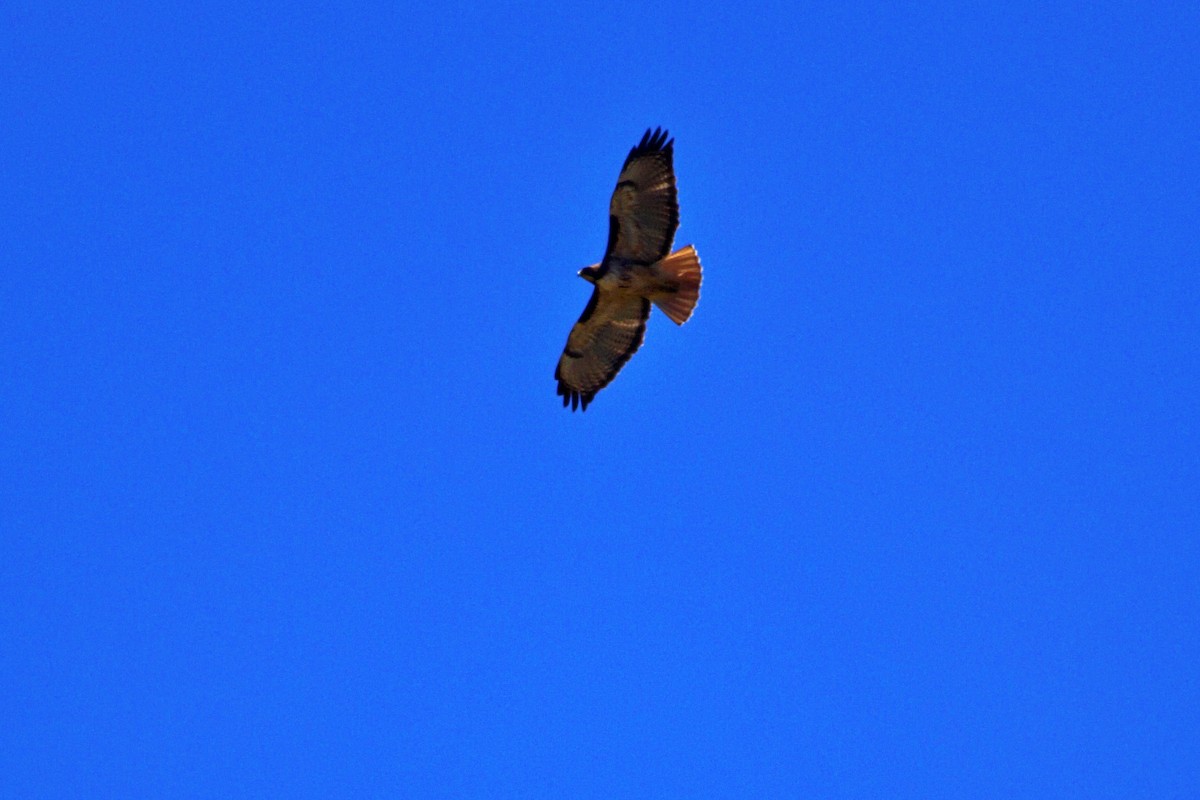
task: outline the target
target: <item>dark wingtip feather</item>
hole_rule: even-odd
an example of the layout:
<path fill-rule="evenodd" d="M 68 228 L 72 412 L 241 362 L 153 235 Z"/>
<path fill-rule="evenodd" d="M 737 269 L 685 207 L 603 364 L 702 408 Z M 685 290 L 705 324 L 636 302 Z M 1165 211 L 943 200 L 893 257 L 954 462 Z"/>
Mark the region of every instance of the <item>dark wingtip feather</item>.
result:
<path fill-rule="evenodd" d="M 633 159 L 640 156 L 658 153 L 672 153 L 674 138 L 669 138 L 669 132 L 660 126 L 653 129 L 647 129 L 638 145 L 632 148 L 626 160 L 626 166 Z"/>
<path fill-rule="evenodd" d="M 586 411 L 588 406 L 595 396 L 595 393 L 582 393 L 569 387 L 566 383 L 560 380 L 557 389 L 557 394 L 562 397 L 564 408 L 570 407 L 572 411 L 579 410 Z"/>

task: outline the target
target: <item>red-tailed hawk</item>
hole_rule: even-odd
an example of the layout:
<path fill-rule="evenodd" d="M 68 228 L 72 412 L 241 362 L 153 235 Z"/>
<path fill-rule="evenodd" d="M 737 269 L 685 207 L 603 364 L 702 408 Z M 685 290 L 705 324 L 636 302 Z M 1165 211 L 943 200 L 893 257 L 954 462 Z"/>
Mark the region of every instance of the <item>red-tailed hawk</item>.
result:
<path fill-rule="evenodd" d="M 597 392 L 608 384 L 641 345 L 652 302 L 679 326 L 689 319 L 698 300 L 702 274 L 698 255 L 691 245 L 670 253 L 679 219 L 673 163 L 673 140 L 660 128 L 647 132 L 627 156 L 611 199 L 607 248 L 601 263 L 580 269 L 579 275 L 595 287 L 580 319 L 574 324 L 554 374 L 564 406 L 587 408 Z"/>

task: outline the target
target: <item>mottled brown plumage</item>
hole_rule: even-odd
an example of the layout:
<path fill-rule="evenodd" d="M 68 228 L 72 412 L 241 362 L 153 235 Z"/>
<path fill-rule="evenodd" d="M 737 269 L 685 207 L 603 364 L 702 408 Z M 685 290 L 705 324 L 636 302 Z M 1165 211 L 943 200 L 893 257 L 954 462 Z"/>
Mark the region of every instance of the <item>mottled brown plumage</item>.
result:
<path fill-rule="evenodd" d="M 627 156 L 610 202 L 608 247 L 600 263 L 582 269 L 579 274 L 594 285 L 592 296 L 579 320 L 574 325 L 554 373 L 564 405 L 585 410 L 597 392 L 609 383 L 641 345 L 652 302 L 680 326 L 689 318 L 699 298 L 701 267 L 696 251 L 691 245 L 670 253 L 679 218 L 673 163 L 673 141 L 662 128 L 647 132 Z"/>

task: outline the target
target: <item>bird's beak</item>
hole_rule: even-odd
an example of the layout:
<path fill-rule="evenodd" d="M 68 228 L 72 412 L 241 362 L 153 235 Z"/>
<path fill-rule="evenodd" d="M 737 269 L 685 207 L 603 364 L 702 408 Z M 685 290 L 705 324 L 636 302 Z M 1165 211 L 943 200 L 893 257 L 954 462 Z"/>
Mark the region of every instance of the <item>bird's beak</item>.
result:
<path fill-rule="evenodd" d="M 580 270 L 577 274 L 582 278 L 591 283 L 595 283 L 596 273 L 598 265 L 591 265 Z"/>

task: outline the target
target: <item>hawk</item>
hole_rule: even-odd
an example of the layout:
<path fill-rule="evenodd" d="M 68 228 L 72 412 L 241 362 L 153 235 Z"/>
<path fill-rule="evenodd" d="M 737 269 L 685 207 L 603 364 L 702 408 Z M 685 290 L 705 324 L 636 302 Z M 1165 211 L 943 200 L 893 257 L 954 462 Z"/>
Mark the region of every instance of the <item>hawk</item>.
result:
<path fill-rule="evenodd" d="M 671 253 L 679 216 L 673 162 L 673 141 L 661 127 L 647 131 L 626 158 L 610 201 L 608 246 L 600 263 L 580 269 L 578 275 L 593 284 L 593 292 L 579 320 L 574 324 L 554 374 L 565 407 L 586 409 L 598 391 L 607 385 L 642 344 L 652 302 L 679 326 L 689 319 L 698 301 L 702 274 L 698 256 L 691 244 Z"/>

